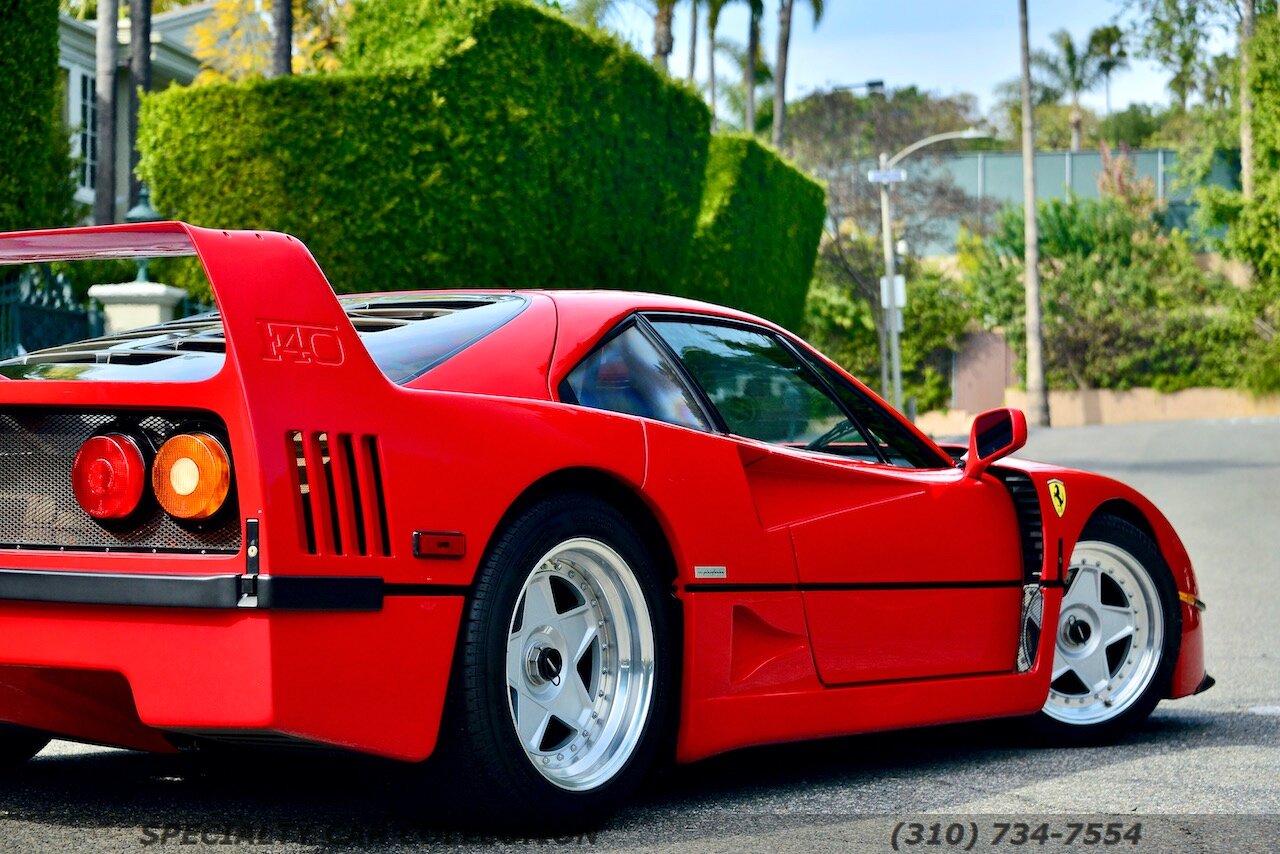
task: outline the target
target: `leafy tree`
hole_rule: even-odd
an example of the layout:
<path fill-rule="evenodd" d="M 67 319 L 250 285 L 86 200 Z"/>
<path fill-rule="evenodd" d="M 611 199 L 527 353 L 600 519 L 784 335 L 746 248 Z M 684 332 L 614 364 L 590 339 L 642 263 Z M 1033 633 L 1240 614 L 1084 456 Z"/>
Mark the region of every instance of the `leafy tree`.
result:
<path fill-rule="evenodd" d="M 1098 132 L 1100 137 L 1117 146 L 1127 146 L 1133 148 L 1153 147 L 1158 144 L 1160 135 L 1169 118 L 1168 109 L 1155 105 L 1143 103 L 1131 103 L 1125 109 L 1111 113 L 1100 122 Z"/>
<path fill-rule="evenodd" d="M 60 117 L 58 63 L 57 4 L 52 0 L 27 0 L 0 4 L 0 74 L 6 85 L 0 88 L 0 116 L 4 116 L 4 131 L 0 135 L 0 231 L 67 225 L 73 218 L 73 195 L 72 172 L 67 135 Z"/>
<path fill-rule="evenodd" d="M 1129 0 L 1128 7 L 1134 14 L 1132 29 L 1139 43 L 1139 55 L 1154 60 L 1167 69 L 1171 75 L 1168 86 L 1181 110 L 1185 111 L 1196 88 L 1197 69 L 1213 23 L 1213 16 L 1220 4 L 1203 0 Z"/>
<path fill-rule="evenodd" d="M 195 83 L 223 82 L 263 78 L 273 74 L 276 45 L 275 33 L 278 24 L 260 13 L 263 0 L 215 0 L 211 14 L 193 28 L 194 53 L 203 65 Z M 352 6 L 348 0 L 293 0 L 292 22 L 293 30 L 292 71 L 301 73 L 333 71 L 339 66 L 339 54 Z"/>
<path fill-rule="evenodd" d="M 869 386 L 875 387 L 880 377 L 879 391 L 884 395 L 887 382 L 881 375 L 881 349 L 872 304 L 865 295 L 873 287 L 878 295 L 878 284 L 860 280 L 865 271 L 872 270 L 879 253 L 878 243 L 869 236 L 856 234 L 824 239 L 805 307 L 805 337 Z M 922 269 L 913 259 L 906 259 L 903 271 L 908 283 L 902 346 L 904 396 L 915 399 L 919 412 L 946 408 L 950 399 L 950 363 L 972 315 L 957 283 L 936 272 Z"/>
<path fill-rule="evenodd" d="M 838 289 L 843 295 L 837 303 L 852 301 L 859 305 L 858 314 L 867 324 L 882 365 L 887 347 L 885 320 L 880 304 L 879 278 L 884 274 L 879 239 L 880 205 L 877 187 L 864 180 L 862 172 L 882 150 L 891 153 L 932 133 L 967 128 L 979 122 L 976 101 L 968 96 L 938 97 L 911 87 L 859 98 L 848 91 L 818 92 L 794 104 L 790 135 L 793 155 L 801 166 L 827 183 L 828 208 L 826 232 L 819 250 L 820 274 L 814 284 Z M 941 237 L 946 223 L 969 218 L 975 228 L 985 211 L 944 173 L 930 168 L 930 155 L 946 149 L 941 144 L 911 158 L 911 178 L 894 189 L 895 233 L 919 245 Z M 809 328 L 816 331 L 818 318 L 834 324 L 826 340 L 844 333 L 843 313 L 816 315 Z M 850 360 L 843 362 L 867 376 L 867 364 Z M 904 367 L 909 374 L 913 367 L 904 352 Z M 915 263 L 908 257 L 902 263 L 909 268 Z"/>
<path fill-rule="evenodd" d="M 1040 273 L 1044 309 L 1045 371 L 1051 388 L 1124 388 L 1149 385 L 1165 391 L 1196 386 L 1236 386 L 1243 381 L 1240 354 L 1248 334 L 1238 308 L 1238 292 L 1219 276 L 1201 271 L 1185 233 L 1161 231 L 1149 181 L 1135 181 L 1128 163 L 1119 159 L 1106 170 L 1100 200 L 1050 200 L 1039 203 Z M 961 237 L 959 263 L 985 325 L 1003 330 L 1017 353 L 1026 350 L 1022 331 L 1023 211 L 1012 207 L 1001 212 L 990 237 Z"/>
<path fill-rule="evenodd" d="M 1050 39 L 1056 47 L 1056 52 L 1034 51 L 1031 57 L 1032 66 L 1045 78 L 1049 88 L 1065 93 L 1070 99 L 1071 151 L 1079 151 L 1081 147 L 1083 116 L 1079 102 L 1080 94 L 1091 90 L 1103 79 L 1102 58 L 1092 50 L 1089 43 L 1077 45 L 1067 30 L 1063 29 L 1050 34 Z"/>

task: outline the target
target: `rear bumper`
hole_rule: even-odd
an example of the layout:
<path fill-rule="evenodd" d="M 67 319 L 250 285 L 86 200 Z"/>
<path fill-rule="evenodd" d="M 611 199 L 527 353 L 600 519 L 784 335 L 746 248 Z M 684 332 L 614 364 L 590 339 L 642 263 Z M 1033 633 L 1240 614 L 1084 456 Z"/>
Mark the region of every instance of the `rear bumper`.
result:
<path fill-rule="evenodd" d="M 0 719 L 83 740 L 144 749 L 165 749 L 164 731 L 198 731 L 204 734 L 272 733 L 410 761 L 423 760 L 434 749 L 463 602 L 462 595 L 401 595 L 377 581 L 376 602 L 369 581 L 343 586 L 352 579 L 269 581 L 251 605 L 246 602 L 241 576 L 165 577 L 99 576 L 84 580 L 86 573 L 0 572 L 0 621 Z M 343 590 L 357 594 L 343 601 Z"/>

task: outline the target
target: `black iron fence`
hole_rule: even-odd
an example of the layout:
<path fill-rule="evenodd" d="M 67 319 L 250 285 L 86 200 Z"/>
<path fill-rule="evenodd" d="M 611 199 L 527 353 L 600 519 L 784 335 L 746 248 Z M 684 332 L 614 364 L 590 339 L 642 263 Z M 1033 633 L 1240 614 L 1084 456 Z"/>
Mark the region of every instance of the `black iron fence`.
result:
<path fill-rule="evenodd" d="M 78 301 L 66 276 L 52 272 L 47 266 L 39 265 L 22 269 L 14 281 L 0 286 L 0 358 L 10 358 L 23 353 L 100 335 L 103 329 L 102 311 L 92 304 Z"/>

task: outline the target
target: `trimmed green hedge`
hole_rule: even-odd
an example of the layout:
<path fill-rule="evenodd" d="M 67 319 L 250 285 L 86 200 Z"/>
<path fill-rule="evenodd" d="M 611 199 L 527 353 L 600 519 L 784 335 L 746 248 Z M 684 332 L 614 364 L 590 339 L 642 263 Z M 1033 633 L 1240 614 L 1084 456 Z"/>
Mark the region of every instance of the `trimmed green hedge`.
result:
<path fill-rule="evenodd" d="M 702 250 L 703 189 L 710 143 L 708 110 L 692 91 L 661 76 L 638 54 L 520 0 L 382 0 L 357 6 L 342 74 L 170 90 L 145 98 L 141 120 L 139 168 L 162 212 L 202 224 L 287 230 L 307 243 L 339 292 L 472 285 L 627 288 L 683 293 L 686 281 L 717 281 L 748 266 L 745 261 Z M 736 234 L 751 242 L 770 232 L 742 217 L 725 217 L 740 195 L 730 192 L 717 206 L 715 235 L 723 243 Z M 760 149 L 749 174 L 801 181 L 792 169 Z M 690 277 L 690 248 L 698 231 L 698 265 L 711 264 L 711 275 Z M 799 317 L 803 289 L 791 307 L 766 313 L 777 320 Z M 773 307 L 770 299 L 749 299 L 738 285 L 735 304 Z M 747 276 L 777 290 L 777 276 Z M 774 241 L 792 239 L 776 227 Z M 778 248 L 765 261 L 788 255 Z"/>
<path fill-rule="evenodd" d="M 0 0 L 0 111 L 4 126 L 0 134 L 0 231 L 67 225 L 72 217 L 73 188 L 66 132 L 59 111 L 58 31 L 57 26 L 58 3 L 54 0 Z"/>
<path fill-rule="evenodd" d="M 817 183 L 787 164 L 748 135 L 729 135 L 713 137 L 708 163 L 705 189 L 683 292 L 688 296 L 733 306 L 769 318 L 789 328 L 799 329 L 825 214 L 825 193 Z"/>

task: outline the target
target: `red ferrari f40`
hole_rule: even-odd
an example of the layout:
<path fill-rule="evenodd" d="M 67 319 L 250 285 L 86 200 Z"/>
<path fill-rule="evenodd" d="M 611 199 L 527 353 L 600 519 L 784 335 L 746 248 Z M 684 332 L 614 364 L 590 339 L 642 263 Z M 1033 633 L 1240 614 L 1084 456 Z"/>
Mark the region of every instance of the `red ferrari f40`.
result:
<path fill-rule="evenodd" d="M 1003 408 L 978 416 L 967 447 L 937 445 L 855 379 L 786 330 L 738 311 L 669 296 L 605 291 L 422 291 L 337 298 L 304 245 L 288 235 L 159 223 L 0 235 L 0 264 L 195 255 L 207 273 L 218 311 L 10 358 L 0 366 L 0 759 L 21 762 L 54 737 L 152 751 L 217 741 L 331 746 L 405 761 L 457 763 L 456 783 L 485 793 L 478 801 L 510 823 L 552 814 L 585 820 L 617 805 L 658 762 L 691 761 L 744 746 L 997 717 L 1026 717 L 1049 737 L 1072 743 L 1110 737 L 1144 719 L 1159 701 L 1205 690 L 1200 594 L 1187 553 L 1162 513 L 1135 490 L 1101 476 L 1011 458 L 1027 439 L 1023 414 Z"/>

